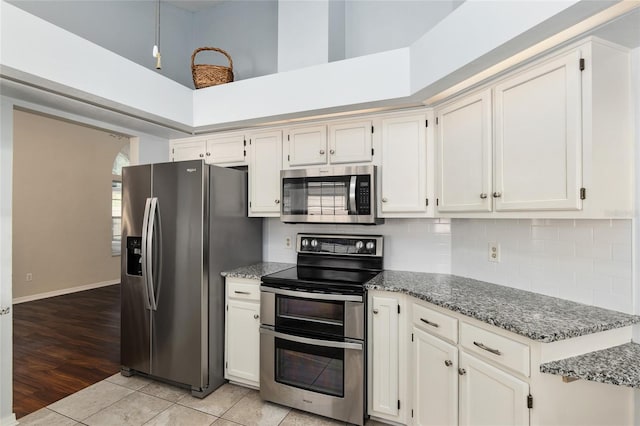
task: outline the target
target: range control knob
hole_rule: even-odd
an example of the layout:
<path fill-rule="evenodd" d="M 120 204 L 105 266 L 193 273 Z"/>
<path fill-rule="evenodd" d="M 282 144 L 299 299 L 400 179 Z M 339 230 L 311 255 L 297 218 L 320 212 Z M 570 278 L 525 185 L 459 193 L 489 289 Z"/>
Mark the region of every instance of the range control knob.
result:
<path fill-rule="evenodd" d="M 306 239 L 302 239 L 301 244 L 301 245 L 303 249 L 308 247 L 309 243 L 310 242 Z"/>
<path fill-rule="evenodd" d="M 355 245 L 356 250 L 359 251 L 364 247 L 364 243 L 361 241 L 357 241 Z"/>
<path fill-rule="evenodd" d="M 369 251 L 373 251 L 375 247 L 375 246 L 374 242 L 370 241 L 366 243 L 366 249 Z"/>
<path fill-rule="evenodd" d="M 311 242 L 311 247 L 316 248 L 318 245 L 318 241 L 314 239 L 312 239 Z"/>

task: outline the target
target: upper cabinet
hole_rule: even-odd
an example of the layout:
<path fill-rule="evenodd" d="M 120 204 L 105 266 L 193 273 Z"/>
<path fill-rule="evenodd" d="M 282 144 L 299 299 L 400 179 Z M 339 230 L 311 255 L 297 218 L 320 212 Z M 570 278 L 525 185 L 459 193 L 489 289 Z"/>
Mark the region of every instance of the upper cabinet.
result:
<path fill-rule="evenodd" d="M 280 173 L 282 166 L 282 132 L 277 130 L 252 133 L 249 137 L 250 160 L 249 169 L 249 216 L 258 216 L 262 217 L 279 216 L 280 212 Z"/>
<path fill-rule="evenodd" d="M 222 166 L 241 166 L 247 164 L 247 155 L 246 140 L 244 134 L 233 133 L 231 134 L 219 134 L 174 140 L 170 141 L 171 161 L 178 161 L 200 159 L 204 159 L 207 164 L 212 164 Z"/>
<path fill-rule="evenodd" d="M 428 185 L 432 179 L 428 176 L 428 172 L 433 173 L 433 168 L 428 167 L 428 147 L 432 144 L 428 142 L 427 132 L 429 123 L 426 113 L 413 113 L 383 118 L 381 122 L 382 131 L 381 143 L 382 149 L 380 173 L 380 183 L 379 212 L 381 217 L 425 217 L 433 214 L 432 206 L 429 202 Z"/>
<path fill-rule="evenodd" d="M 350 163 L 371 163 L 374 154 L 372 138 L 373 128 L 372 122 L 365 120 L 324 124 L 311 126 L 305 126 L 292 128 L 287 131 L 284 153 L 284 165 L 288 168 Z"/>
<path fill-rule="evenodd" d="M 632 147 L 629 102 L 629 56 L 626 50 L 594 39 L 571 47 L 510 74 L 479 92 L 461 97 L 436 109 L 437 125 L 437 212 L 445 216 L 595 218 L 632 217 Z"/>

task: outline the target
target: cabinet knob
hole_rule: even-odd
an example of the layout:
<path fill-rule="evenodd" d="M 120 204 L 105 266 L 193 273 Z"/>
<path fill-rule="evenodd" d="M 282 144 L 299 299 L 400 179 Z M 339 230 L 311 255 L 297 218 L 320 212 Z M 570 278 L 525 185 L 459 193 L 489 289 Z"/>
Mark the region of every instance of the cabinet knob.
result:
<path fill-rule="evenodd" d="M 466 374 L 466 370 L 463 368 L 458 368 L 458 374 L 461 375 L 461 376 Z"/>
<path fill-rule="evenodd" d="M 372 314 L 378 314 L 379 311 L 377 311 L 379 310 L 374 308 L 372 312 L 374 313 Z"/>
<path fill-rule="evenodd" d="M 258 319 L 259 317 L 259 315 L 257 314 L 255 314 L 253 315 L 254 319 Z"/>
<path fill-rule="evenodd" d="M 330 152 L 330 154 L 333 154 L 331 155 L 335 154 L 335 150 L 331 149 Z"/>
<path fill-rule="evenodd" d="M 445 366 L 449 367 L 453 365 L 451 364 L 453 364 L 451 360 L 445 360 L 444 362 Z"/>
<path fill-rule="evenodd" d="M 494 198 L 498 198 L 502 196 L 501 192 L 494 192 L 493 195 Z"/>
<path fill-rule="evenodd" d="M 481 199 L 485 199 L 487 198 L 487 194 L 485 193 L 481 193 L 480 196 Z"/>
<path fill-rule="evenodd" d="M 276 199 L 274 200 L 275 204 L 279 204 L 280 202 L 280 200 L 278 199 Z"/>
<path fill-rule="evenodd" d="M 385 203 L 389 200 L 385 197 L 384 197 L 380 200 L 384 203 Z"/>
<path fill-rule="evenodd" d="M 211 154 L 212 153 L 208 152 L 207 151 L 206 156 L 210 156 Z"/>
<path fill-rule="evenodd" d="M 322 150 L 319 151 L 320 155 L 324 155 L 325 154 L 325 150 L 320 149 Z"/>
<path fill-rule="evenodd" d="M 202 154 L 199 154 L 199 157 L 202 158 L 204 157 L 204 154 L 200 153 Z"/>

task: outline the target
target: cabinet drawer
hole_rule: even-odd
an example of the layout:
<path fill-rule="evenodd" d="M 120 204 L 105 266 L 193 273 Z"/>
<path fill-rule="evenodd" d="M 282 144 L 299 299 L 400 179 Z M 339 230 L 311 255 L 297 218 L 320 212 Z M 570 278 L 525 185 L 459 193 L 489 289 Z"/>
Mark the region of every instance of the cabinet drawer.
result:
<path fill-rule="evenodd" d="M 516 372 L 528 377 L 530 374 L 530 362 L 529 347 L 526 345 L 463 322 L 462 321 L 460 329 L 460 344 L 468 351 L 494 361 Z"/>
<path fill-rule="evenodd" d="M 228 280 L 227 283 L 228 284 L 227 288 L 228 292 L 227 297 L 233 299 L 251 300 L 260 301 L 260 290 L 259 281 L 246 280 L 240 281 L 232 280 L 234 281 Z"/>
<path fill-rule="evenodd" d="M 458 339 L 458 335 L 457 331 L 458 327 L 458 321 L 457 319 L 438 312 L 415 302 L 413 305 L 413 324 L 417 327 L 436 335 L 451 341 L 457 344 Z"/>

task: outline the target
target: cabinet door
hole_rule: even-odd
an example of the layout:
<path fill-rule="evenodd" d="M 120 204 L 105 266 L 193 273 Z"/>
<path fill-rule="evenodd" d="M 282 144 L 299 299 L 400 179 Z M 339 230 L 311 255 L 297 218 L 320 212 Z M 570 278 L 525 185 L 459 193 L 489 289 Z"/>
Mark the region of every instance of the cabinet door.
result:
<path fill-rule="evenodd" d="M 259 303 L 228 299 L 226 317 L 226 360 L 225 378 L 256 386 L 259 386 Z"/>
<path fill-rule="evenodd" d="M 372 296 L 372 322 L 371 320 L 372 334 L 372 352 L 371 357 L 372 403 L 371 407 L 373 411 L 396 417 L 399 413 L 398 403 L 399 399 L 399 373 L 398 300 L 391 297 Z"/>
<path fill-rule="evenodd" d="M 351 163 L 372 162 L 372 125 L 371 121 L 362 121 L 331 125 L 329 127 L 329 161 L 334 164 L 345 163 Z"/>
<path fill-rule="evenodd" d="M 172 144 L 172 156 L 171 154 L 172 161 L 180 161 L 201 159 L 205 158 L 205 140 L 197 140 L 199 141 L 176 142 Z"/>
<path fill-rule="evenodd" d="M 529 387 L 527 383 L 460 350 L 459 357 L 459 413 L 460 425 L 507 425 L 516 426 L 529 425 L 529 410 L 527 406 L 527 398 L 529 391 Z"/>
<path fill-rule="evenodd" d="M 456 347 L 415 327 L 413 331 L 413 395 L 414 425 L 457 425 L 458 419 L 458 351 Z"/>
<path fill-rule="evenodd" d="M 573 52 L 510 78 L 495 87 L 495 157 L 494 180 L 495 211 L 536 210 L 581 210 L 580 188 L 582 183 L 582 165 L 581 73 L 579 64 L 580 52 Z"/>
<path fill-rule="evenodd" d="M 382 150 L 381 183 L 381 209 L 382 217 L 386 213 L 421 213 L 426 212 L 426 187 L 427 183 L 426 166 L 426 115 L 421 114 L 402 117 L 382 119 Z"/>
<path fill-rule="evenodd" d="M 225 165 L 237 165 L 246 164 L 246 144 L 244 135 L 233 135 L 231 136 L 222 136 L 208 139 L 206 143 L 206 160 L 208 164 Z"/>
<path fill-rule="evenodd" d="M 249 139 L 250 143 L 250 161 L 249 170 L 250 216 L 279 216 L 280 210 L 280 173 L 282 166 L 282 133 L 278 131 L 260 133 L 251 135 Z"/>
<path fill-rule="evenodd" d="M 487 90 L 480 93 L 466 97 L 437 111 L 437 140 L 436 144 L 437 160 L 437 183 L 438 211 L 445 212 L 474 211 L 492 211 L 491 184 L 491 145 L 492 141 L 491 110 L 491 91 Z"/>
<path fill-rule="evenodd" d="M 296 166 L 321 165 L 327 163 L 327 131 L 325 125 L 291 129 L 288 134 L 288 166 L 292 167 Z"/>

